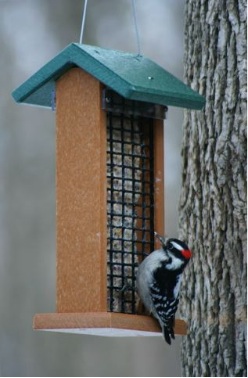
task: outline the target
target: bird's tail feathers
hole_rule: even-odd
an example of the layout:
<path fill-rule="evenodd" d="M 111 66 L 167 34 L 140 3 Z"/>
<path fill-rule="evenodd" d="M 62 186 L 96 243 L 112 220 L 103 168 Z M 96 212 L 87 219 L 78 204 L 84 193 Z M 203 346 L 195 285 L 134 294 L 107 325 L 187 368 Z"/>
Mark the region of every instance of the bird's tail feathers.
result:
<path fill-rule="evenodd" d="M 171 345 L 171 339 L 175 339 L 174 328 L 174 318 L 172 318 L 166 322 L 162 327 L 163 335 L 166 342 L 170 345 Z"/>

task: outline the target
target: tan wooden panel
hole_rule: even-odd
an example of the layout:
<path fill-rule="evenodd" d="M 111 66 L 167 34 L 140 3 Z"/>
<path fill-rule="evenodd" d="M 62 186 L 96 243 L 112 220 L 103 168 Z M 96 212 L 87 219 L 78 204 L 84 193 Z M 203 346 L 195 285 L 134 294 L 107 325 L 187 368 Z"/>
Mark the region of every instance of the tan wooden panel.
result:
<path fill-rule="evenodd" d="M 74 67 L 59 79 L 56 86 L 56 127 L 57 131 L 56 182 L 57 207 L 56 211 L 57 229 L 57 312 L 63 312 L 106 311 L 106 295 L 106 136 L 105 115 L 101 108 L 101 85 L 97 80 L 80 69 Z"/>

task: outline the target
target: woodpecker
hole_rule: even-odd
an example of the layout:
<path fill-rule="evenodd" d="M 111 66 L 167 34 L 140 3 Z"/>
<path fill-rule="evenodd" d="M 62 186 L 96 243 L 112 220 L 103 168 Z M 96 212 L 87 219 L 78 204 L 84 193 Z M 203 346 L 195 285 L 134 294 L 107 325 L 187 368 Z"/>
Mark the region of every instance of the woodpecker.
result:
<path fill-rule="evenodd" d="M 161 243 L 161 248 L 150 253 L 142 262 L 138 267 L 137 276 L 137 290 L 141 300 L 148 311 L 159 321 L 165 340 L 169 344 L 171 344 L 171 339 L 175 339 L 173 326 L 174 327 L 175 314 L 177 309 L 180 285 L 183 271 L 191 258 L 192 254 L 187 245 L 183 242 L 174 238 L 163 238 L 155 232 L 155 235 Z"/>

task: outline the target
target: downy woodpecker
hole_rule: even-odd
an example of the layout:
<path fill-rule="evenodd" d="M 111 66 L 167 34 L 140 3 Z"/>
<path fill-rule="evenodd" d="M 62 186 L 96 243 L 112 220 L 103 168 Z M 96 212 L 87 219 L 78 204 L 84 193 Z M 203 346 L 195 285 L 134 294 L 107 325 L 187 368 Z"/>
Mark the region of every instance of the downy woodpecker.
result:
<path fill-rule="evenodd" d="M 171 345 L 171 338 L 175 339 L 174 332 L 174 321 L 179 299 L 178 300 L 181 279 L 183 271 L 192 255 L 192 254 L 187 245 L 183 242 L 177 239 L 167 238 L 163 238 L 155 232 L 155 235 L 161 243 L 162 247 L 148 255 L 139 266 L 137 273 L 137 289 L 140 297 L 147 310 L 158 320 L 162 329 L 164 337 L 167 343 Z"/>

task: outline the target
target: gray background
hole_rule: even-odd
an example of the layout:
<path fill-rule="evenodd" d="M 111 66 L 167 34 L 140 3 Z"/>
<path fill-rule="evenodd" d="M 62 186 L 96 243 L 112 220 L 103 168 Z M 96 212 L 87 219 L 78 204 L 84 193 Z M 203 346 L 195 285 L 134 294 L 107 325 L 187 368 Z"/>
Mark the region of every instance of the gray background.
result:
<path fill-rule="evenodd" d="M 180 376 L 180 336 L 170 348 L 161 338 L 110 338 L 42 332 L 33 332 L 32 327 L 32 316 L 36 313 L 55 312 L 55 118 L 54 113 L 49 110 L 15 104 L 11 96 L 11 92 L 70 42 L 78 42 L 80 32 L 83 0 L 0 0 L 0 304 L 0 375 L 13 376 Z M 183 65 L 183 16 L 184 0 L 137 0 L 137 16 L 140 33 L 142 53 L 156 62 L 178 77 L 182 79 Z M 84 42 L 103 47 L 135 52 L 136 44 L 130 0 L 89 0 L 84 38 Z M 165 151 L 166 234 L 177 236 L 177 206 L 180 187 L 180 149 L 183 111 L 170 107 L 165 128 Z"/>

